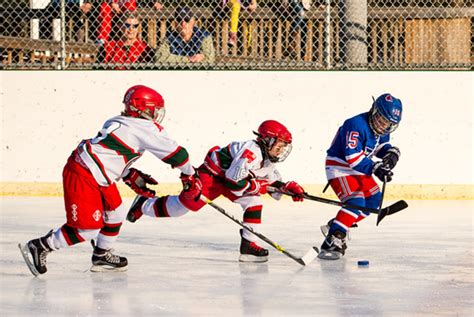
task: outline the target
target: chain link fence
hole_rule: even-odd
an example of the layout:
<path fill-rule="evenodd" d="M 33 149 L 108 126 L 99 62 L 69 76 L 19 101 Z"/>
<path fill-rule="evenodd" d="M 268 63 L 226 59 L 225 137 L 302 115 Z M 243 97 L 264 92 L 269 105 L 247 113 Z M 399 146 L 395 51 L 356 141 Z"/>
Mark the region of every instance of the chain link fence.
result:
<path fill-rule="evenodd" d="M 416 69 L 471 69 L 474 61 L 473 46 L 474 11 L 472 0 L 250 0 L 159 1 L 121 0 L 97 1 L 71 0 L 0 0 L 0 49 L 1 67 L 5 69 L 276 69 L 362 69 L 385 70 Z"/>

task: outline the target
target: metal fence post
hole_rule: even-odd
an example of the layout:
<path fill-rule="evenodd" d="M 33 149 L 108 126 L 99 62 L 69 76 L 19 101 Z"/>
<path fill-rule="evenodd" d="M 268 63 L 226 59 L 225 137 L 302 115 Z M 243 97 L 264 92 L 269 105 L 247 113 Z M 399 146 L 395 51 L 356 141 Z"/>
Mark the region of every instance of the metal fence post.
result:
<path fill-rule="evenodd" d="M 331 0 L 326 0 L 325 21 L 324 33 L 325 43 L 325 62 L 327 69 L 331 69 Z"/>
<path fill-rule="evenodd" d="M 66 23 L 65 4 L 65 0 L 60 0 L 61 12 L 61 62 L 60 69 L 64 70 L 66 67 L 66 34 L 65 29 Z"/>

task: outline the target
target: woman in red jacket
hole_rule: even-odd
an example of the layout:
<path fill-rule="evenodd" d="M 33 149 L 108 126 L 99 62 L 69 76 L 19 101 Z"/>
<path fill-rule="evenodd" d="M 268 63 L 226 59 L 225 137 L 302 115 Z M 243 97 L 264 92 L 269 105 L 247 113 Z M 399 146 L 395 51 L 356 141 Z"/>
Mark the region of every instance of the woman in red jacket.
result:
<path fill-rule="evenodd" d="M 98 36 L 97 37 L 98 41 L 103 43 L 112 39 L 110 37 L 112 29 L 112 22 L 125 13 L 129 13 L 134 12 L 137 7 L 137 0 L 109 0 L 103 1 L 99 8 L 98 20 L 99 20 Z M 157 1 L 153 3 L 153 7 L 157 10 L 161 10 L 162 6 L 160 2 Z"/>
<path fill-rule="evenodd" d="M 140 20 L 132 14 L 130 14 L 122 25 L 123 36 L 121 40 L 115 41 L 106 41 L 99 51 L 98 58 L 98 62 L 101 63 L 126 64 L 152 62 L 154 53 L 152 49 L 144 42 L 139 39 L 138 36 L 140 24 Z"/>

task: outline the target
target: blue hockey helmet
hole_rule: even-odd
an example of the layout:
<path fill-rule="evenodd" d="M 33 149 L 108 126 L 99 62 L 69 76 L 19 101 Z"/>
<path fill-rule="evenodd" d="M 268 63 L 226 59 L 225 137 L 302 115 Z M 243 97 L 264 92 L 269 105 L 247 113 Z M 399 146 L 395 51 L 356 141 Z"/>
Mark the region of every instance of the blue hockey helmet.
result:
<path fill-rule="evenodd" d="M 402 114 L 402 103 L 400 99 L 396 98 L 390 94 L 386 93 L 387 94 L 383 94 L 373 101 L 372 109 L 369 112 L 369 124 L 374 133 L 379 135 L 383 135 L 388 134 L 394 131 L 398 126 L 401 120 Z"/>

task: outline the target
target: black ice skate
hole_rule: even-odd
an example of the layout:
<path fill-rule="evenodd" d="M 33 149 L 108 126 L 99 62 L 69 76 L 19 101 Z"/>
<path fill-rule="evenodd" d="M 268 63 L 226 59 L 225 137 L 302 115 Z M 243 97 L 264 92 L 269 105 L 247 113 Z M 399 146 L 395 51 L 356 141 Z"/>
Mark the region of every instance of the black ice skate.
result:
<path fill-rule="evenodd" d="M 239 260 L 241 262 L 264 262 L 268 261 L 268 254 L 269 254 L 268 250 L 263 248 L 259 246 L 254 242 L 249 241 L 242 236 L 244 230 L 240 230 L 241 239 L 240 252 L 241 254 Z"/>
<path fill-rule="evenodd" d="M 37 276 L 43 274 L 47 272 L 46 260 L 47 254 L 54 250 L 48 245 L 47 240 L 52 234 L 54 230 L 51 230 L 46 236 L 36 239 L 31 240 L 25 245 L 18 244 L 25 262 L 33 275 Z"/>
<path fill-rule="evenodd" d="M 132 204 L 127 215 L 127 220 L 132 223 L 136 222 L 137 220 L 141 218 L 143 214 L 141 210 L 143 204 L 147 199 L 147 198 L 143 196 L 137 195 Z"/>
<path fill-rule="evenodd" d="M 318 258 L 326 260 L 337 260 L 343 257 L 347 248 L 346 241 L 346 233 L 337 230 L 332 234 L 327 236 L 321 247 L 321 250 L 318 256 Z"/>
<path fill-rule="evenodd" d="M 127 258 L 116 255 L 112 253 L 113 249 L 107 250 L 95 246 L 93 253 L 92 260 L 92 266 L 90 271 L 95 272 L 104 272 L 111 271 L 122 272 L 127 270 L 128 263 Z"/>

